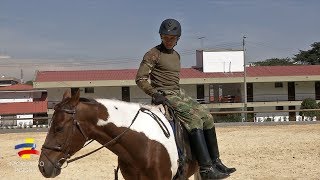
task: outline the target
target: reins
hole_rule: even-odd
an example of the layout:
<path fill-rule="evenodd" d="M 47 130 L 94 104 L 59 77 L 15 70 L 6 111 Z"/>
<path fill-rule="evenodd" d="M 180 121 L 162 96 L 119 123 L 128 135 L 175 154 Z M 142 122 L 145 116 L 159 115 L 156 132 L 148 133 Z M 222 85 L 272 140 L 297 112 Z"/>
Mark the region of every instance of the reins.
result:
<path fill-rule="evenodd" d="M 144 108 L 141 107 L 140 110 L 145 113 L 150 115 L 157 123 L 163 132 L 166 137 L 168 138 L 170 137 L 170 133 L 167 127 L 161 119 L 162 118 L 160 118 L 154 113 L 148 109 Z"/>
<path fill-rule="evenodd" d="M 98 151 L 103 148 L 107 147 L 113 143 L 116 143 L 117 140 L 121 138 L 124 134 L 130 130 L 130 128 L 133 124 L 137 118 L 140 112 L 142 112 L 148 114 L 156 121 L 167 138 L 171 137 L 170 136 L 170 133 L 168 129 L 165 125 L 163 121 L 154 113 L 148 109 L 144 108 L 145 107 L 140 107 L 140 109 L 138 110 L 131 123 L 128 127 L 128 129 L 127 129 L 111 140 L 104 144 L 100 147 L 90 152 L 85 154 L 78 157 L 76 157 L 66 161 L 67 163 L 68 164 L 74 161 L 81 159 Z M 91 140 L 91 141 L 84 146 L 84 147 L 91 143 L 94 140 Z"/>
<path fill-rule="evenodd" d="M 120 138 L 128 131 L 130 130 L 130 128 L 133 124 L 138 116 L 138 115 L 142 108 L 140 108 L 137 112 L 133 119 L 131 123 L 128 127 L 128 129 L 127 129 L 111 140 L 104 144 L 100 147 L 90 152 L 85 154 L 78 157 L 73 158 L 69 160 L 67 160 L 67 164 L 68 164 L 74 161 L 81 159 L 98 151 L 103 148 L 107 147 L 112 143 L 114 143 Z M 93 141 L 94 140 L 90 140 L 92 141 L 87 144 L 85 145 L 87 145 Z"/>
<path fill-rule="evenodd" d="M 42 147 L 42 148 L 65 153 L 64 154 L 64 157 L 58 160 L 58 162 L 54 163 L 45 152 L 43 152 L 47 159 L 52 163 L 54 167 L 59 169 L 66 168 L 68 165 L 70 163 L 83 158 L 92 154 L 98 151 L 103 148 L 107 147 L 115 143 L 117 143 L 117 140 L 121 138 L 124 134 L 128 132 L 133 124 L 136 120 L 140 112 L 141 112 L 145 113 L 149 115 L 154 119 L 161 129 L 166 137 L 169 138 L 170 136 L 170 132 L 164 122 L 154 113 L 150 110 L 146 108 L 142 107 L 141 106 L 135 115 L 127 129 L 125 130 L 114 138 L 109 141 L 98 148 L 83 155 L 74 158 L 68 159 L 72 156 L 69 153 L 70 148 L 66 146 L 65 145 L 68 145 L 70 136 L 74 133 L 76 128 L 78 128 L 78 129 L 85 139 L 87 143 L 82 147 L 84 147 L 88 145 L 94 141 L 92 138 L 88 143 L 88 137 L 83 130 L 80 125 L 75 116 L 76 115 L 76 111 L 75 109 L 69 110 L 71 109 L 63 109 L 61 110 L 69 114 L 72 114 L 73 124 L 72 130 L 69 134 L 66 141 L 63 147 L 59 146 L 47 146 L 45 143 Z M 117 180 L 118 179 L 117 175 L 119 168 L 119 164 L 115 170 L 115 179 Z M 65 162 L 67 164 L 63 167 L 62 167 Z M 61 161 L 65 160 L 64 163 Z"/>
<path fill-rule="evenodd" d="M 132 125 L 135 121 L 138 115 L 142 108 L 140 108 L 136 114 L 128 128 L 120 134 L 113 139 L 109 141 L 100 147 L 90 152 L 85 154 L 78 157 L 73 158 L 68 160 L 67 159 L 71 157 L 68 151 L 69 147 L 65 148 L 63 148 L 60 146 L 47 146 L 45 143 L 42 147 L 42 148 L 60 152 L 62 152 L 66 155 L 63 158 L 59 159 L 57 163 L 54 163 L 44 151 L 43 152 L 44 154 L 47 158 L 54 166 L 55 168 L 62 169 L 62 165 L 64 165 L 59 162 L 66 159 L 66 166 L 63 167 L 65 168 L 67 167 L 69 163 L 76 161 L 96 152 L 101 149 L 108 146 L 112 143 L 114 143 L 129 130 Z M 65 144 L 68 144 L 70 135 L 73 133 L 75 128 L 74 127 L 77 127 L 86 140 L 87 141 L 88 139 L 81 127 L 79 122 L 77 121 L 75 117 L 76 112 L 73 108 L 73 110 L 67 109 L 63 109 L 63 111 L 69 114 L 72 114 L 73 123 L 73 127 L 71 133 L 67 136 L 67 139 Z M 94 141 L 95 140 L 91 140 L 82 147 L 84 147 Z M 67 149 L 67 152 L 64 150 Z"/>

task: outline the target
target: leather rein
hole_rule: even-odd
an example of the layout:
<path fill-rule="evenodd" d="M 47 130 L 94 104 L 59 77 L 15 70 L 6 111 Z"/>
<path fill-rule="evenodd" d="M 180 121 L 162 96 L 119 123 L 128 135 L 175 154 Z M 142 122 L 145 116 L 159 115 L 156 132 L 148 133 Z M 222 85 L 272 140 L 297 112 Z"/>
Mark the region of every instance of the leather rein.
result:
<path fill-rule="evenodd" d="M 53 146 L 49 146 L 45 144 L 43 144 L 42 149 L 53 150 L 51 151 L 61 152 L 65 155 L 55 163 L 53 162 L 45 151 L 42 151 L 43 153 L 49 161 L 53 164 L 55 168 L 60 169 L 66 168 L 68 165 L 70 163 L 83 158 L 96 152 L 103 148 L 107 147 L 114 143 L 117 143 L 117 140 L 122 137 L 125 133 L 129 131 L 131 127 L 137 118 L 140 112 L 146 113 L 150 115 L 158 124 L 168 139 L 170 137 L 170 133 L 165 125 L 159 117 L 148 109 L 141 107 L 140 107 L 127 129 L 100 147 L 92 151 L 80 156 L 70 159 L 68 158 L 71 158 L 70 149 L 69 145 L 70 145 L 71 137 L 73 133 L 78 129 L 85 139 L 86 143 L 83 147 L 87 146 L 89 144 L 95 140 L 91 139 L 88 143 L 89 138 L 88 137 L 84 132 L 80 125 L 79 121 L 76 118 L 76 109 L 61 109 L 61 111 L 63 111 L 68 114 L 72 114 L 72 118 L 73 122 L 72 130 L 71 132 L 69 131 L 67 138 L 63 146 L 59 145 Z M 62 167 L 63 163 L 66 162 L 66 166 Z"/>

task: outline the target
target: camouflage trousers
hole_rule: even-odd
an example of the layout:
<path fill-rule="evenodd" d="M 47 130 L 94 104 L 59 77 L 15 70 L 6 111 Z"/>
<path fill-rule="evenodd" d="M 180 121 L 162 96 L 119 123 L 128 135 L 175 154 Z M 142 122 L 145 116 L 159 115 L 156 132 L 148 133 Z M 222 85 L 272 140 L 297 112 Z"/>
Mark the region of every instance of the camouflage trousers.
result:
<path fill-rule="evenodd" d="M 195 100 L 189 96 L 185 94 L 184 90 L 180 89 L 182 90 L 162 90 L 163 93 L 175 110 L 176 111 L 176 115 L 186 128 L 189 132 L 193 129 L 210 129 L 214 127 L 214 121 L 212 116 L 206 107 L 205 107 Z"/>

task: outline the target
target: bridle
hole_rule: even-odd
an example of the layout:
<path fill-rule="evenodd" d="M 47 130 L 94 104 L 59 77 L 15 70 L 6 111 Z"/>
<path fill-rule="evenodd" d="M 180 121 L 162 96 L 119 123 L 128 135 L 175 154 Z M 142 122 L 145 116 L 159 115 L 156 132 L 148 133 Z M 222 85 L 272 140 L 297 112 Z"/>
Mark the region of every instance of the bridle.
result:
<path fill-rule="evenodd" d="M 168 128 L 167 130 L 167 128 L 163 123 L 159 117 L 150 111 L 150 110 L 143 107 L 140 107 L 128 128 L 114 138 L 109 141 L 98 148 L 90 152 L 75 158 L 70 159 L 68 158 L 71 158 L 70 149 L 69 145 L 71 144 L 70 142 L 70 138 L 74 132 L 78 129 L 85 139 L 85 142 L 87 142 L 83 147 L 87 146 L 89 144 L 95 140 L 91 139 L 88 143 L 89 138 L 88 137 L 84 132 L 76 118 L 76 107 L 73 108 L 75 109 L 59 109 L 59 111 L 62 111 L 68 114 L 72 114 L 72 118 L 73 122 L 72 130 L 68 135 L 66 140 L 63 146 L 58 145 L 54 146 L 49 146 L 45 144 L 42 147 L 42 149 L 50 150 L 58 152 L 62 152 L 64 155 L 63 157 L 59 159 L 56 163 L 53 162 L 45 151 L 41 151 L 49 161 L 49 162 L 53 164 L 55 168 L 60 169 L 65 168 L 69 165 L 68 164 L 74 161 L 78 160 L 96 152 L 101 149 L 106 147 L 114 143 L 117 143 L 117 140 L 122 137 L 125 133 L 129 131 L 131 127 L 137 118 L 140 112 L 146 113 L 153 117 L 154 119 L 159 125 L 166 136 L 168 139 L 170 135 Z M 63 163 L 66 162 L 66 166 L 62 167 Z M 44 165 L 43 163 L 42 166 Z"/>
<path fill-rule="evenodd" d="M 75 118 L 76 116 L 76 110 L 75 108 L 73 109 L 59 109 L 59 111 L 62 111 L 68 114 L 71 114 L 72 116 L 73 125 L 72 126 L 72 131 L 69 131 L 67 138 L 63 146 L 59 145 L 51 146 L 44 144 L 42 147 L 42 149 L 53 150 L 51 151 L 61 152 L 65 155 L 55 163 L 53 162 L 45 151 L 42 151 L 42 152 L 49 161 L 53 164 L 55 168 L 60 169 L 62 168 L 63 162 L 64 161 L 66 161 L 67 163 L 66 168 L 68 164 L 68 163 L 67 159 L 68 159 L 71 157 L 70 152 L 70 147 L 71 141 L 70 143 L 71 137 L 75 132 L 78 129 L 85 139 L 85 142 L 87 142 L 89 138 L 88 137 L 84 132 L 80 125 L 79 121 Z M 85 145 L 85 146 L 92 142 L 93 140 L 90 141 L 90 142 Z"/>

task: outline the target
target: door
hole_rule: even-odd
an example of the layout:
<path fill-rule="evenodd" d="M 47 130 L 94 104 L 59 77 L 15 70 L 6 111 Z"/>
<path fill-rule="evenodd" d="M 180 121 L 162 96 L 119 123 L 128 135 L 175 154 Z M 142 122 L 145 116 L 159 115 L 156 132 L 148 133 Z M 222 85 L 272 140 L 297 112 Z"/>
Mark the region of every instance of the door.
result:
<path fill-rule="evenodd" d="M 247 83 L 247 102 L 253 102 L 253 83 Z"/>
<path fill-rule="evenodd" d="M 127 86 L 123 87 L 122 88 L 122 101 L 130 102 L 130 88 Z"/>
<path fill-rule="evenodd" d="M 316 81 L 315 84 L 315 96 L 316 100 L 320 100 L 320 81 Z"/>
<path fill-rule="evenodd" d="M 201 103 L 205 102 L 204 101 L 204 86 L 202 83 L 201 85 L 197 85 L 197 101 Z"/>
<path fill-rule="evenodd" d="M 76 94 L 79 89 L 80 88 L 71 88 L 71 94 L 72 96 Z"/>
<path fill-rule="evenodd" d="M 295 101 L 295 83 L 293 82 L 288 82 L 288 101 Z"/>

